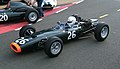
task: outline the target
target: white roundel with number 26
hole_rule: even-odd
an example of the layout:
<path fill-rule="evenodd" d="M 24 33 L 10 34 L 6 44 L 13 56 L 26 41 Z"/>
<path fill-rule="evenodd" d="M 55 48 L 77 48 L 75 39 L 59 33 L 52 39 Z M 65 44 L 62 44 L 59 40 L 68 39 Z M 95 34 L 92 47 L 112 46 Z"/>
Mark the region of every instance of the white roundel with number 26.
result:
<path fill-rule="evenodd" d="M 30 40 L 28 39 L 23 38 L 25 37 L 21 37 L 21 38 L 15 41 L 15 42 L 20 44 L 24 44 Z"/>
<path fill-rule="evenodd" d="M 75 38 L 76 36 L 75 32 L 77 31 L 68 31 L 69 36 L 68 34 L 68 40 Z"/>
<path fill-rule="evenodd" d="M 8 15 L 6 13 L 2 13 L 1 15 L 0 13 L 0 21 L 7 21 L 8 19 Z"/>

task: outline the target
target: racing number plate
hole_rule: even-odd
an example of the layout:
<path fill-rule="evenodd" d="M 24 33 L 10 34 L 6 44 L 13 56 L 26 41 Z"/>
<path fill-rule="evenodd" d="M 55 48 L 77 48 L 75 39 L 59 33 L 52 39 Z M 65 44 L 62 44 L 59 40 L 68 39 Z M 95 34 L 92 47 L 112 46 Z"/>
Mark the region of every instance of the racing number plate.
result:
<path fill-rule="evenodd" d="M 76 37 L 76 31 L 75 30 L 73 31 L 68 31 L 68 40 L 73 39 Z"/>
<path fill-rule="evenodd" d="M 1 13 L 0 16 L 0 22 L 5 21 L 9 20 L 8 19 L 8 15 L 5 13 Z"/>
<path fill-rule="evenodd" d="M 23 38 L 25 37 L 21 37 L 21 38 L 16 40 L 15 43 L 20 43 L 18 44 L 22 45 L 28 42 L 30 40 L 28 39 Z"/>

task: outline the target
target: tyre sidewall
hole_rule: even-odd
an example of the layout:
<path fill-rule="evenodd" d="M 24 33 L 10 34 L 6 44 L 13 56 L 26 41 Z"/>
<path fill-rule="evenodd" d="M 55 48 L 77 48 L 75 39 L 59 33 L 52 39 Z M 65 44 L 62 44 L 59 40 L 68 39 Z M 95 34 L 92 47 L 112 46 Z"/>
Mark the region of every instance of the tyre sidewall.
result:
<path fill-rule="evenodd" d="M 27 26 L 23 26 L 20 30 L 19 33 L 19 37 L 27 37 L 24 35 L 27 30 L 30 29 L 32 29 L 35 33 L 36 31 L 36 29 L 30 25 L 25 25 Z"/>
<path fill-rule="evenodd" d="M 95 30 L 94 31 L 94 35 L 96 40 L 99 41 L 103 41 L 108 37 L 109 31 L 109 26 L 107 24 L 103 23 L 98 23 L 96 26 Z M 101 33 L 101 29 L 102 31 L 103 27 L 107 27 L 108 28 L 108 32 L 105 38 L 102 38 Z"/>
<path fill-rule="evenodd" d="M 27 11 L 25 14 L 25 18 L 27 22 L 32 23 L 36 23 L 39 18 L 39 12 L 35 9 L 32 8 L 28 10 Z M 29 14 L 33 12 L 35 12 L 37 15 L 37 17 L 35 21 L 33 21 L 29 20 Z"/>
<path fill-rule="evenodd" d="M 52 57 L 56 57 L 62 52 L 63 46 L 63 42 L 60 38 L 56 37 L 52 37 L 54 38 L 51 38 L 45 43 L 44 50 L 47 55 L 52 58 Z M 61 44 L 61 48 L 60 52 L 56 54 L 52 54 L 50 48 L 51 50 L 51 45 L 55 42 L 60 42 Z"/>

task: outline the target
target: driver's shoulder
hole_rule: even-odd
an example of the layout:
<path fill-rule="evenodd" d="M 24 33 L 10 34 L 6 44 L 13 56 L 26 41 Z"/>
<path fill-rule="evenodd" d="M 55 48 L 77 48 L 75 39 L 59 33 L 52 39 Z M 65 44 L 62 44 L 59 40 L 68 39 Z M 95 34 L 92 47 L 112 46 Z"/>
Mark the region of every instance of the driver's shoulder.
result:
<path fill-rule="evenodd" d="M 63 23 L 58 24 L 61 26 L 65 26 L 67 24 L 65 22 Z"/>

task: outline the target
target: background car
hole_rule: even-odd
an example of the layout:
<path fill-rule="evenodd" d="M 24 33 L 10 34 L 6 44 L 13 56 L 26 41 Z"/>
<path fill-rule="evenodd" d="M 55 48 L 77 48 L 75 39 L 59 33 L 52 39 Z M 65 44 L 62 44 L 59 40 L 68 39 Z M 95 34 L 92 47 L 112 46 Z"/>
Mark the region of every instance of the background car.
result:
<path fill-rule="evenodd" d="M 10 21 L 14 20 L 12 21 L 17 20 L 24 19 L 29 23 L 36 23 L 39 18 L 42 17 L 42 13 L 39 13 L 38 10 L 30 6 L 28 6 L 24 3 L 20 2 L 9 2 L 7 6 L 8 7 L 4 7 L 6 8 L 0 10 L 0 22 L 5 22 Z"/>
<path fill-rule="evenodd" d="M 42 6 L 40 6 L 44 9 L 52 9 L 57 6 L 57 0 L 43 0 Z"/>

